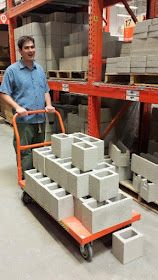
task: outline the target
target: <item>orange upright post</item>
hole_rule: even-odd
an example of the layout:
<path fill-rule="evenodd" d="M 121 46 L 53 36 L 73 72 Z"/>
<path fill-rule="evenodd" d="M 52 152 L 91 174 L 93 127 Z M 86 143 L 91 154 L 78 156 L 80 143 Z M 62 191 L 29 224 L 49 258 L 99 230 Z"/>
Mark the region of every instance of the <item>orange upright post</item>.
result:
<path fill-rule="evenodd" d="M 14 18 L 10 19 L 9 17 L 9 26 L 8 24 L 9 37 L 10 53 L 10 57 L 11 63 L 14 63 L 16 61 L 15 46 L 14 30 L 15 26 L 15 20 Z M 7 10 L 11 9 L 13 6 L 13 1 L 11 0 L 7 0 Z"/>
<path fill-rule="evenodd" d="M 89 62 L 88 83 L 90 84 L 96 82 L 100 82 L 101 80 L 102 64 L 102 24 L 103 4 L 103 0 L 90 0 L 89 5 Z M 92 135 L 96 137 L 100 137 L 100 98 L 92 96 L 88 96 L 88 134 Z"/>

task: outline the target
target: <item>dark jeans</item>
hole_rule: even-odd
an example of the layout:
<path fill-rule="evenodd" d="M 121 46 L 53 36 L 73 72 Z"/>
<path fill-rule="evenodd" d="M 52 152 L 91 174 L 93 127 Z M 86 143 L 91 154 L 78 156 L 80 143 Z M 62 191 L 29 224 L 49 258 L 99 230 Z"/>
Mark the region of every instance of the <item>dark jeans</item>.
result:
<path fill-rule="evenodd" d="M 31 124 L 21 123 L 17 123 L 20 139 L 20 144 L 23 145 L 28 145 L 43 142 L 45 138 L 45 123 L 39 124 Z M 32 150 L 30 149 L 26 149 L 28 150 L 21 151 L 22 169 L 22 175 L 24 179 L 24 171 L 27 170 L 32 169 L 33 167 L 32 154 Z M 16 152 L 16 143 L 15 134 L 14 136 L 13 143 Z"/>

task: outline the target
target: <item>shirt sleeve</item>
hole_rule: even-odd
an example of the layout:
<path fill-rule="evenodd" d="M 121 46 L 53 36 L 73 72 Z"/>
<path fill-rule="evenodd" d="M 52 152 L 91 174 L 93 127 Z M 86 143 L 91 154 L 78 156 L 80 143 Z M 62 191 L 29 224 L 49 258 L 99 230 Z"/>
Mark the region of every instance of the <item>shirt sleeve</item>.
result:
<path fill-rule="evenodd" d="M 12 95 L 13 91 L 13 85 L 14 83 L 13 74 L 11 70 L 11 69 L 8 68 L 5 72 L 4 75 L 0 88 L 0 92 L 1 92 L 10 96 Z"/>

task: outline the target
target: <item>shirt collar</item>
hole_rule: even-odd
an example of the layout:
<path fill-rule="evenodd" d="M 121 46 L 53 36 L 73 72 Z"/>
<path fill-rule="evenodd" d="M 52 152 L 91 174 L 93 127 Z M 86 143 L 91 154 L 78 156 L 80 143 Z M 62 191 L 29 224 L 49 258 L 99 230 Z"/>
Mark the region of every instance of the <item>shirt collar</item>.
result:
<path fill-rule="evenodd" d="M 24 64 L 24 63 L 22 59 L 21 58 L 18 62 L 20 69 L 23 69 L 28 67 Z M 36 64 L 37 63 L 33 62 L 33 66 L 32 69 L 36 69 Z"/>

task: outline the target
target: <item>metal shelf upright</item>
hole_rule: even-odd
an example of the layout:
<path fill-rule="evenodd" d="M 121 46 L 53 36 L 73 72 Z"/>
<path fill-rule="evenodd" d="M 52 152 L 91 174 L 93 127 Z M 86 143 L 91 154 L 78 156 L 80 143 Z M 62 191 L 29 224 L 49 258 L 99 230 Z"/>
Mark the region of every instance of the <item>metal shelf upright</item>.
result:
<path fill-rule="evenodd" d="M 143 108 L 142 112 L 146 119 L 148 119 L 145 114 L 149 115 L 150 108 L 149 104 L 153 103 L 158 103 L 158 88 L 151 87 L 137 86 L 129 86 L 106 84 L 101 82 L 102 60 L 102 20 L 103 8 L 112 5 L 116 4 L 120 0 L 89 0 L 89 49 L 88 53 L 89 61 L 88 82 L 80 82 L 57 80 L 59 81 L 48 80 L 49 86 L 51 89 L 55 91 L 55 97 L 57 101 L 59 95 L 59 91 L 62 91 L 87 94 L 88 98 L 88 134 L 98 137 L 100 136 L 99 130 L 100 120 L 99 121 L 100 113 L 100 98 L 103 97 L 109 98 L 126 100 L 133 101 L 137 101 L 148 104 L 143 104 L 144 108 Z M 7 0 L 7 4 L 8 10 L 7 12 L 9 20 L 9 31 L 10 45 L 11 63 L 15 62 L 15 58 L 14 31 L 16 21 L 16 17 L 34 9 L 45 4 L 49 2 L 49 0 L 28 0 L 17 6 L 13 7 L 12 0 Z M 109 130 L 108 126 L 104 134 Z M 121 1 L 125 4 L 126 0 Z M 142 126 L 142 132 L 144 129 Z"/>

